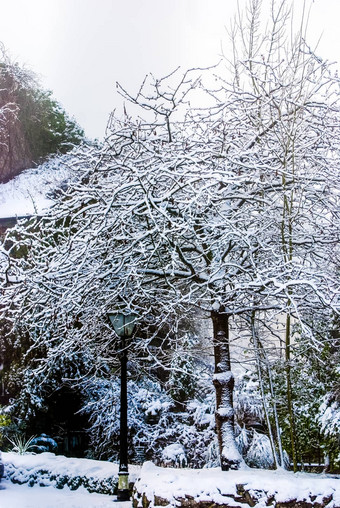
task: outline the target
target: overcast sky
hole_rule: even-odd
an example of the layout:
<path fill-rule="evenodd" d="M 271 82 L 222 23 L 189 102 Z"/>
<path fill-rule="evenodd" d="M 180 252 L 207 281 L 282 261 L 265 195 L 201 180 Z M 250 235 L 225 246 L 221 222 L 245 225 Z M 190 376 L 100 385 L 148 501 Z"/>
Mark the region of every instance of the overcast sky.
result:
<path fill-rule="evenodd" d="M 123 102 L 116 92 L 115 82 L 119 81 L 130 91 L 135 91 L 147 73 L 152 72 L 159 77 L 169 73 L 179 65 L 184 68 L 209 65 L 218 61 L 222 44 L 227 45 L 226 29 L 234 12 L 236 0 L 0 0 L 0 40 L 5 46 L 11 58 L 36 72 L 45 88 L 53 90 L 54 96 L 70 114 L 74 116 L 90 137 L 102 138 L 110 112 Z M 322 39 L 317 52 L 330 61 L 340 61 L 340 0 L 307 0 L 313 4 L 310 28 L 310 39 L 313 44 L 322 33 Z M 301 6 L 303 0 L 295 0 L 296 5 Z M 239 0 L 242 7 L 247 0 Z"/>

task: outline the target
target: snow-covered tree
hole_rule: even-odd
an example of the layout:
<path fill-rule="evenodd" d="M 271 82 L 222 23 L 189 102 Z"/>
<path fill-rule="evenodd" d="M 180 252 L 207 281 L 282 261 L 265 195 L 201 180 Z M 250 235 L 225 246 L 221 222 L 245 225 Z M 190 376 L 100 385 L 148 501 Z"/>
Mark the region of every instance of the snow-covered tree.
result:
<path fill-rule="evenodd" d="M 234 439 L 233 384 L 229 347 L 229 324 L 233 316 L 249 316 L 254 312 L 286 315 L 285 360 L 289 415 L 291 411 L 291 319 L 300 320 L 306 334 L 314 341 L 312 332 L 302 317 L 305 308 L 335 308 L 338 293 L 333 265 L 334 251 L 339 232 L 335 218 L 338 196 L 334 190 L 339 174 L 339 103 L 338 82 L 327 65 L 311 51 L 300 32 L 293 40 L 287 34 L 288 14 L 284 14 L 285 1 L 273 4 L 272 17 L 265 32 L 260 25 L 259 1 L 252 0 L 249 4 L 247 25 L 234 25 L 233 40 L 241 39 L 241 47 L 235 42 L 232 62 L 206 71 L 190 70 L 178 79 L 176 72 L 161 80 L 147 78 L 135 97 L 120 88 L 122 95 L 152 117 L 145 121 L 126 116 L 121 120 L 112 118 L 109 135 L 102 148 L 83 149 L 75 163 L 79 176 L 47 216 L 20 227 L 9 237 L 11 254 L 25 246 L 28 255 L 16 261 L 11 258 L 3 288 L 4 300 L 3 315 L 17 331 L 28 334 L 32 348 L 41 348 L 42 353 L 37 372 L 48 372 L 59 359 L 87 349 L 93 358 L 92 371 L 99 373 L 104 361 L 114 369 L 117 361 L 114 349 L 116 340 L 106 321 L 107 311 L 122 305 L 139 314 L 139 329 L 128 353 L 135 358 L 151 355 L 155 364 L 169 365 L 167 351 L 186 337 L 185 320 L 198 315 L 211 320 L 215 363 L 216 419 L 222 469 L 238 468 L 243 463 Z M 152 343 L 158 337 L 157 349 Z"/>

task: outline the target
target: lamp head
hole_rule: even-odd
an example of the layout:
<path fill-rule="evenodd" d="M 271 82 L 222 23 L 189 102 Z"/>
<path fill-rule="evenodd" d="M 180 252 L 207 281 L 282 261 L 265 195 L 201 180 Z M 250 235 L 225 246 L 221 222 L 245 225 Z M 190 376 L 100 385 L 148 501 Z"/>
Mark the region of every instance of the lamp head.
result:
<path fill-rule="evenodd" d="M 119 337 L 123 337 L 127 338 L 131 337 L 134 331 L 136 324 L 137 314 L 130 312 L 112 311 L 114 312 L 108 312 L 108 317 L 116 333 Z"/>

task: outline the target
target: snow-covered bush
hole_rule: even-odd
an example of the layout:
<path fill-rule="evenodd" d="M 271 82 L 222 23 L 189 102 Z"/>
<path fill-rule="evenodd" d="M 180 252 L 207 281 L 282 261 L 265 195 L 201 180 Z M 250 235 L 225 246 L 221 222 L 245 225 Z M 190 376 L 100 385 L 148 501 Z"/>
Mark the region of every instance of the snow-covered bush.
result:
<path fill-rule="evenodd" d="M 54 452 L 57 450 L 58 446 L 57 442 L 52 438 L 43 433 L 43 434 L 32 439 L 31 445 L 34 449 L 34 452 L 37 453 L 50 452 Z"/>
<path fill-rule="evenodd" d="M 338 400 L 335 400 L 334 394 L 327 394 L 324 398 L 316 418 L 317 422 L 320 426 L 322 432 L 325 438 L 325 443 L 324 447 L 325 451 L 325 464 L 326 468 L 329 467 L 329 455 L 332 454 L 335 468 L 338 470 L 340 469 L 340 451 L 339 453 L 340 446 L 340 404 Z"/>
<path fill-rule="evenodd" d="M 196 364 L 190 352 L 198 342 L 197 337 L 193 337 L 186 335 L 180 348 L 173 352 L 172 353 L 169 378 L 167 384 L 167 388 L 173 400 L 182 403 L 191 399 L 194 398 L 198 387 L 198 382 L 196 372 Z"/>
<path fill-rule="evenodd" d="M 238 427 L 237 432 L 236 443 L 240 452 L 244 458 L 247 465 L 251 467 L 265 469 L 275 469 L 275 463 L 269 437 L 265 434 L 257 432 L 255 429 L 247 429 L 244 425 L 242 428 Z M 285 468 L 289 466 L 289 459 L 286 453 L 284 453 Z"/>
<path fill-rule="evenodd" d="M 335 400 L 331 400 L 330 396 L 325 396 L 324 400 L 319 409 L 319 414 L 317 418 L 320 423 L 322 432 L 327 436 L 336 436 L 340 438 L 340 403 Z"/>
<path fill-rule="evenodd" d="M 185 451 L 182 445 L 178 443 L 173 443 L 173 444 L 166 446 L 162 452 L 162 460 L 164 465 L 175 467 L 185 467 L 187 464 L 187 460 Z"/>
<path fill-rule="evenodd" d="M 180 411 L 171 396 L 161 387 L 160 383 L 146 379 L 137 382 L 130 380 L 128 384 L 128 418 L 130 447 L 129 452 L 131 462 L 140 463 L 148 459 L 157 464 L 185 465 L 196 468 L 207 467 L 215 467 L 219 465 L 218 449 L 215 430 L 214 413 L 215 409 L 213 393 L 206 390 L 204 402 L 196 399 L 187 402 Z M 89 431 L 91 438 L 89 457 L 113 460 L 118 459 L 119 441 L 119 380 L 98 380 L 88 390 L 89 400 L 85 408 L 89 415 L 91 426 Z M 274 464 L 271 447 L 268 437 L 255 431 L 253 426 L 261 424 L 262 410 L 256 382 L 249 372 L 236 381 L 236 399 L 235 408 L 237 421 L 243 424 L 238 427 L 236 440 L 239 449 L 245 458 L 247 463 L 253 467 L 272 468 Z"/>
<path fill-rule="evenodd" d="M 261 468 L 268 469 L 274 468 L 274 463 L 273 454 L 268 436 L 259 433 L 253 430 L 253 435 L 250 444 L 249 448 L 246 455 L 246 463 L 251 467 Z"/>
<path fill-rule="evenodd" d="M 118 483 L 118 465 L 107 462 L 94 461 L 86 459 L 75 459 L 51 453 L 33 454 L 20 455 L 15 453 L 3 453 L 3 459 L 5 466 L 5 476 L 14 483 L 21 484 L 27 484 L 31 487 L 35 485 L 44 486 L 53 486 L 59 490 L 67 486 L 73 491 L 82 486 L 90 492 L 95 492 L 111 495 L 115 493 Z M 131 481 L 135 481 L 139 469 L 135 467 L 130 467 L 130 477 Z"/>
<path fill-rule="evenodd" d="M 164 456 L 163 452 L 168 446 L 176 443 L 181 446 L 186 458 L 185 463 L 192 467 L 202 467 L 211 463 L 213 444 L 215 440 L 213 393 L 208 394 L 206 401 L 191 400 L 180 412 L 175 402 L 158 382 L 145 379 L 137 382 L 130 380 L 128 384 L 128 414 L 129 440 L 131 444 L 129 451 L 131 461 L 137 463 L 147 460 L 151 460 L 158 464 L 164 463 Z M 98 380 L 88 388 L 89 400 L 84 410 L 89 416 L 91 426 L 89 430 L 90 438 L 89 456 L 96 458 L 114 460 L 118 459 L 119 441 L 119 381 Z"/>
<path fill-rule="evenodd" d="M 265 433 L 263 402 L 259 388 L 259 382 L 255 373 L 249 370 L 239 375 L 236 381 L 236 386 L 234 403 L 236 420 L 236 443 L 240 452 L 249 466 L 259 468 L 273 468 L 275 464 L 269 438 Z M 254 429 L 261 429 L 261 433 L 258 432 Z"/>
<path fill-rule="evenodd" d="M 241 427 L 238 427 L 237 432 L 238 430 L 236 437 L 236 443 L 239 450 L 243 457 L 244 456 L 245 456 L 250 446 L 251 438 L 251 431 L 247 430 L 245 426 Z"/>
<path fill-rule="evenodd" d="M 259 388 L 259 382 L 256 375 L 253 371 L 248 370 L 239 374 L 235 381 L 235 386 L 234 407 L 237 421 L 241 427 L 242 426 L 251 427 L 255 425 L 261 425 L 264 420 L 263 402 Z"/>

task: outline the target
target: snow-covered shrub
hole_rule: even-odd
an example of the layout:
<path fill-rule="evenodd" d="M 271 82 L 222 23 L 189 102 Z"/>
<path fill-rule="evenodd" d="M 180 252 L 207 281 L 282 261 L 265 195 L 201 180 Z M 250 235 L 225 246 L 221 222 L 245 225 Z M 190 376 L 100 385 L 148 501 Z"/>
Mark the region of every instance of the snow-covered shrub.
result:
<path fill-rule="evenodd" d="M 235 380 L 234 407 L 236 419 L 240 426 L 244 426 L 247 428 L 257 425 L 261 425 L 264 419 L 263 403 L 259 387 L 259 382 L 255 373 L 255 372 L 249 370 L 239 375 Z"/>
<path fill-rule="evenodd" d="M 182 403 L 191 399 L 194 398 L 197 391 L 198 384 L 196 374 L 196 367 L 195 362 L 190 352 L 198 342 L 198 338 L 187 335 L 183 340 L 182 346 L 172 353 L 170 372 L 169 378 L 167 384 L 167 390 L 174 401 Z"/>
<path fill-rule="evenodd" d="M 317 417 L 319 424 L 320 422 L 322 432 L 327 436 L 340 436 L 340 403 L 335 400 L 331 401 L 330 397 L 326 396 L 323 402 L 320 407 L 318 416 Z"/>
<path fill-rule="evenodd" d="M 239 427 L 238 426 L 236 438 L 236 443 L 239 450 L 243 457 L 244 456 L 245 456 L 250 446 L 251 438 L 251 432 L 245 428 L 245 426 L 241 427 L 243 428 Z"/>
<path fill-rule="evenodd" d="M 166 446 L 162 452 L 162 459 L 163 465 L 174 467 L 185 467 L 187 464 L 187 460 L 186 455 L 184 449 L 182 445 L 178 443 L 173 443 L 173 444 Z"/>
<path fill-rule="evenodd" d="M 57 442 L 52 438 L 43 433 L 39 436 L 34 438 L 32 441 L 31 445 L 34 449 L 35 453 L 51 452 L 55 452 L 57 450 L 58 446 Z"/>
<path fill-rule="evenodd" d="M 215 429 L 215 412 L 214 394 L 206 389 L 204 402 L 196 399 L 187 402 L 180 411 L 177 404 L 158 382 L 145 378 L 137 382 L 130 380 L 128 386 L 129 461 L 137 463 L 151 460 L 156 464 L 163 464 L 172 459 L 164 454 L 180 446 L 185 458 L 185 463 L 190 467 L 198 468 L 207 467 L 215 467 L 219 465 L 219 455 Z M 117 460 L 119 448 L 119 401 L 120 389 L 119 380 L 107 380 L 99 379 L 86 391 L 89 400 L 85 408 L 88 412 L 91 425 L 90 432 L 91 440 L 89 456 L 102 459 Z M 263 414 L 256 381 L 251 374 L 247 373 L 236 381 L 236 392 L 235 403 L 236 421 L 241 423 L 237 428 L 237 446 L 249 465 L 256 467 L 273 468 L 272 452 L 268 437 L 255 431 L 253 425 L 261 426 Z"/>
<path fill-rule="evenodd" d="M 21 484 L 27 484 L 32 487 L 35 485 L 44 486 L 53 486 L 58 489 L 62 489 L 66 486 L 73 490 L 83 487 L 91 492 L 113 495 L 117 489 L 118 481 L 118 465 L 105 462 L 92 461 L 81 459 L 77 459 L 69 458 L 51 453 L 35 454 L 28 454 L 21 456 L 15 453 L 4 453 L 5 475 L 12 483 Z M 136 470 L 131 470 L 131 479 L 134 479 L 136 475 Z"/>
<path fill-rule="evenodd" d="M 246 462 L 249 466 L 259 468 L 270 469 L 274 467 L 274 462 L 273 455 L 270 443 L 268 436 L 253 431 L 253 436 L 248 450 L 245 458 Z"/>
<path fill-rule="evenodd" d="M 338 471 L 340 468 L 340 451 L 339 453 L 340 445 L 340 404 L 338 400 L 335 400 L 334 394 L 329 394 L 324 397 L 318 413 L 316 419 L 321 429 L 321 431 L 326 441 L 324 446 L 326 462 L 329 461 L 329 453 L 333 451 L 332 455 L 333 457 L 334 466 Z"/>
<path fill-rule="evenodd" d="M 271 469 L 275 467 L 275 464 L 272 450 L 269 438 L 266 434 L 259 433 L 254 429 L 247 429 L 244 425 L 241 429 L 239 426 L 237 430 L 236 443 L 238 448 L 245 460 L 246 464 L 251 467 L 267 469 Z"/>
<path fill-rule="evenodd" d="M 133 438 L 133 446 L 135 447 L 142 443 L 145 447 L 145 459 L 151 460 L 160 465 L 163 461 L 163 450 L 168 446 L 176 443 L 182 445 L 186 458 L 187 464 L 191 467 L 204 467 L 211 458 L 208 453 L 209 448 L 216 438 L 215 433 L 215 427 L 213 394 L 208 394 L 205 403 L 195 399 L 189 402 L 179 412 L 177 405 L 165 391 L 144 394 L 140 390 L 134 398 L 134 404 L 140 407 L 144 414 L 139 422 L 139 430 Z M 155 408 L 159 409 L 150 421 L 150 414 L 155 412 Z M 155 403 L 152 399 L 160 395 L 160 400 Z M 144 397 L 137 403 L 140 396 Z"/>
<path fill-rule="evenodd" d="M 255 372 L 250 371 L 246 371 L 236 379 L 235 401 L 234 402 L 236 425 L 236 443 L 240 452 L 249 466 L 259 468 L 273 468 L 274 464 L 273 453 L 268 436 L 255 430 L 259 428 L 265 433 L 263 403 L 259 387 L 259 382 Z"/>
<path fill-rule="evenodd" d="M 163 451 L 167 446 L 177 443 L 183 448 L 187 463 L 191 467 L 202 467 L 211 462 L 213 444 L 216 440 L 215 431 L 213 393 L 208 394 L 205 402 L 194 400 L 190 401 L 180 412 L 175 402 L 159 383 L 146 379 L 137 382 L 130 380 L 128 384 L 128 402 L 129 452 L 131 461 L 139 463 L 146 460 L 153 460 L 157 465 L 163 462 Z M 90 436 L 90 443 L 89 456 L 96 458 L 114 460 L 118 459 L 119 441 L 119 382 L 115 380 L 110 381 L 98 379 L 88 390 L 89 400 L 83 411 L 88 412 L 91 426 L 89 430 Z"/>
<path fill-rule="evenodd" d="M 218 444 L 217 435 L 215 435 L 215 437 L 208 445 L 205 451 L 204 458 L 205 456 L 205 463 L 203 467 L 206 468 L 215 468 L 220 466 L 220 461 L 219 448 Z"/>

